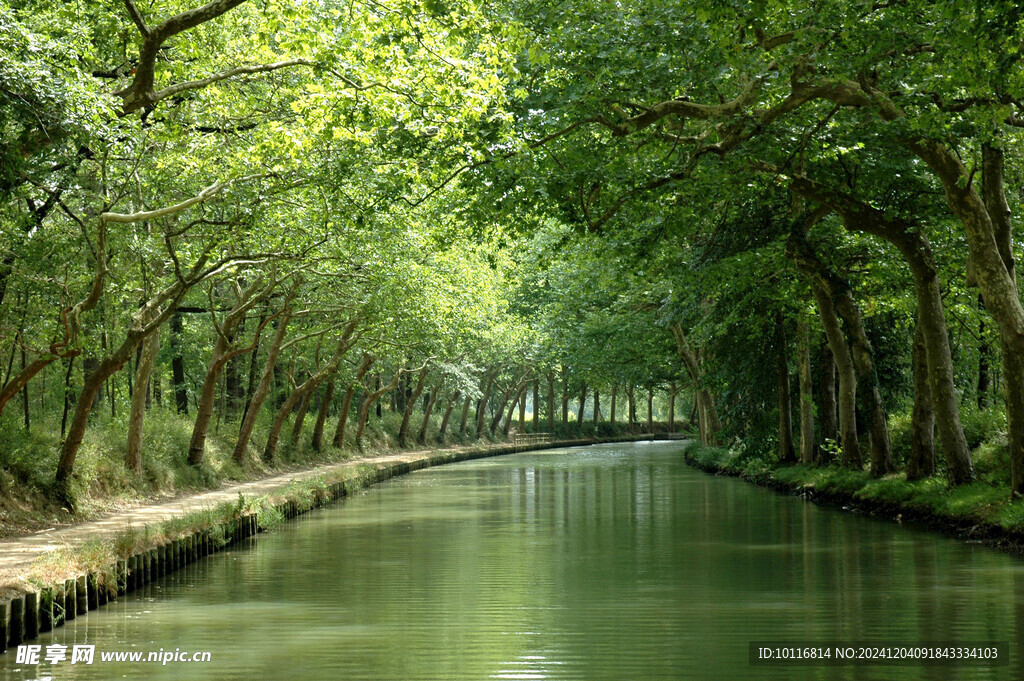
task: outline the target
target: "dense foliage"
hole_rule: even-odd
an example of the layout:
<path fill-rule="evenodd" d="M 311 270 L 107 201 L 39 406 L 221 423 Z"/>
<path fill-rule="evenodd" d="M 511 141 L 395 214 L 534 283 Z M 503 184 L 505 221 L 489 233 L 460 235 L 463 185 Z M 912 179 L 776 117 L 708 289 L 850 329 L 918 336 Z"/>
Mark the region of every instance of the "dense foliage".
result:
<path fill-rule="evenodd" d="M 20 0 L 0 5 L 0 427 L 10 445 L 0 455 L 7 481 L 46 483 L 67 505 L 120 482 L 161 485 L 161 470 L 191 470 L 201 480 L 308 452 L 335 452 L 388 432 L 399 445 L 507 434 L 512 429 L 594 431 L 692 423 L 705 443 L 741 441 L 750 454 L 926 477 L 940 473 L 953 485 L 983 478 L 1024 494 L 1024 310 L 1015 277 L 1012 223 L 1022 197 L 1024 104 L 1024 12 L 1012 3 L 776 3 L 471 1 L 177 0 L 44 3 Z"/>

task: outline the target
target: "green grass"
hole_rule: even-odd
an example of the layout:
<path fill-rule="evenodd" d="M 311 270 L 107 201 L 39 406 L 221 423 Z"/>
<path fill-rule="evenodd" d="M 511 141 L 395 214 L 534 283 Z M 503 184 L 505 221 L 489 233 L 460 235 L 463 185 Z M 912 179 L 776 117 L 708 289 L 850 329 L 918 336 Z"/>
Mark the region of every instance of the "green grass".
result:
<path fill-rule="evenodd" d="M 741 448 L 712 447 L 691 442 L 683 452 L 687 460 L 702 469 L 729 473 L 762 484 L 770 484 L 795 491 L 815 491 L 830 496 L 846 497 L 893 513 L 932 517 L 960 525 L 969 524 L 998 527 L 1008 531 L 1024 533 L 1024 500 L 1011 501 L 1003 469 L 996 468 L 992 462 L 1001 462 L 1005 447 L 997 438 L 983 441 L 974 452 L 980 479 L 970 484 L 951 486 L 942 476 L 908 482 L 902 473 L 875 479 L 863 470 L 852 470 L 834 466 L 817 467 L 803 464 L 781 466 L 774 462 L 755 457 L 746 457 Z"/>

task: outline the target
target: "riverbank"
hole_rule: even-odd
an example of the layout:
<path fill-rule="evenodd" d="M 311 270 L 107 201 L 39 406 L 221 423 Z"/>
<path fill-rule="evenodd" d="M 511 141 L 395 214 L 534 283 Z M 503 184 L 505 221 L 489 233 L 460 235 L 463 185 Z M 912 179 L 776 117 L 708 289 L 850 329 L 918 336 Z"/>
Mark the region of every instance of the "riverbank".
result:
<path fill-rule="evenodd" d="M 966 540 L 981 541 L 1010 552 L 1024 555 L 1024 500 L 1009 501 L 1008 488 L 985 481 L 950 488 L 944 479 L 935 477 L 909 482 L 902 473 L 874 479 L 866 472 L 833 467 L 818 467 L 802 464 L 779 466 L 756 458 L 744 460 L 739 452 L 720 447 L 705 446 L 692 441 L 683 452 L 688 464 L 710 473 L 733 476 L 783 493 L 799 495 L 815 502 L 894 521 L 927 527 Z"/>
<path fill-rule="evenodd" d="M 311 509 L 397 475 L 432 466 L 523 451 L 602 443 L 662 439 L 666 436 L 637 435 L 606 438 L 564 439 L 525 438 L 519 441 L 443 449 L 394 452 L 229 487 L 142 508 L 101 520 L 77 524 L 59 532 L 44 532 L 0 542 L 0 566 L 4 575 L 0 605 L 0 644 L 16 645 L 128 592 L 193 561 Z"/>

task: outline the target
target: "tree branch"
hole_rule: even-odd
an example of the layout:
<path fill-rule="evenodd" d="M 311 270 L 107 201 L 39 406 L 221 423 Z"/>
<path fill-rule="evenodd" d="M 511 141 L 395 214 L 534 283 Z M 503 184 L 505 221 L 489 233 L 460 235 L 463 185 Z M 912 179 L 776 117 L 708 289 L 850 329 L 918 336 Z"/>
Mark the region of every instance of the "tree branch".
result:
<path fill-rule="evenodd" d="M 267 176 L 264 174 L 254 174 L 212 184 L 193 197 L 174 205 L 150 211 L 144 211 L 128 214 L 105 212 L 99 215 L 101 221 L 121 223 L 133 223 L 153 220 L 176 214 L 192 206 L 203 202 L 211 198 L 224 189 L 236 183 Z"/>
<path fill-rule="evenodd" d="M 149 103 L 153 104 L 184 91 L 200 89 L 214 83 L 240 75 L 245 75 L 268 72 L 299 65 L 312 66 L 316 63 L 305 59 L 292 59 L 273 63 L 249 66 L 237 67 L 203 78 L 176 84 L 152 93 L 148 97 Z"/>
<path fill-rule="evenodd" d="M 150 30 L 144 20 L 133 1 L 134 0 L 123 0 L 129 15 L 143 37 L 147 39 L 150 35 Z"/>

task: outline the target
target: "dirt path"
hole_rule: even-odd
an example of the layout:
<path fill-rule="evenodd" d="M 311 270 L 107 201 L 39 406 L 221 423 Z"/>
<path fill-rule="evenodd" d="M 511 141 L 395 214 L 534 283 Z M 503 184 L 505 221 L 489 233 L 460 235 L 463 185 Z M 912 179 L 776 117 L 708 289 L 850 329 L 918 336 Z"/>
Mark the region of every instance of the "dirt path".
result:
<path fill-rule="evenodd" d="M 214 507 L 222 503 L 235 501 L 240 493 L 247 497 L 263 496 L 286 487 L 291 483 L 327 474 L 340 473 L 366 464 L 377 465 L 412 462 L 447 452 L 454 452 L 481 448 L 469 447 L 407 451 L 356 459 L 283 474 L 252 481 L 227 485 L 219 489 L 114 513 L 104 518 L 0 540 L 0 583 L 9 582 L 25 571 L 34 560 L 46 551 L 65 544 L 79 544 L 91 539 L 112 538 L 129 526 L 139 527 L 159 522 L 197 510 Z M 503 445 L 495 445 L 496 450 Z"/>

